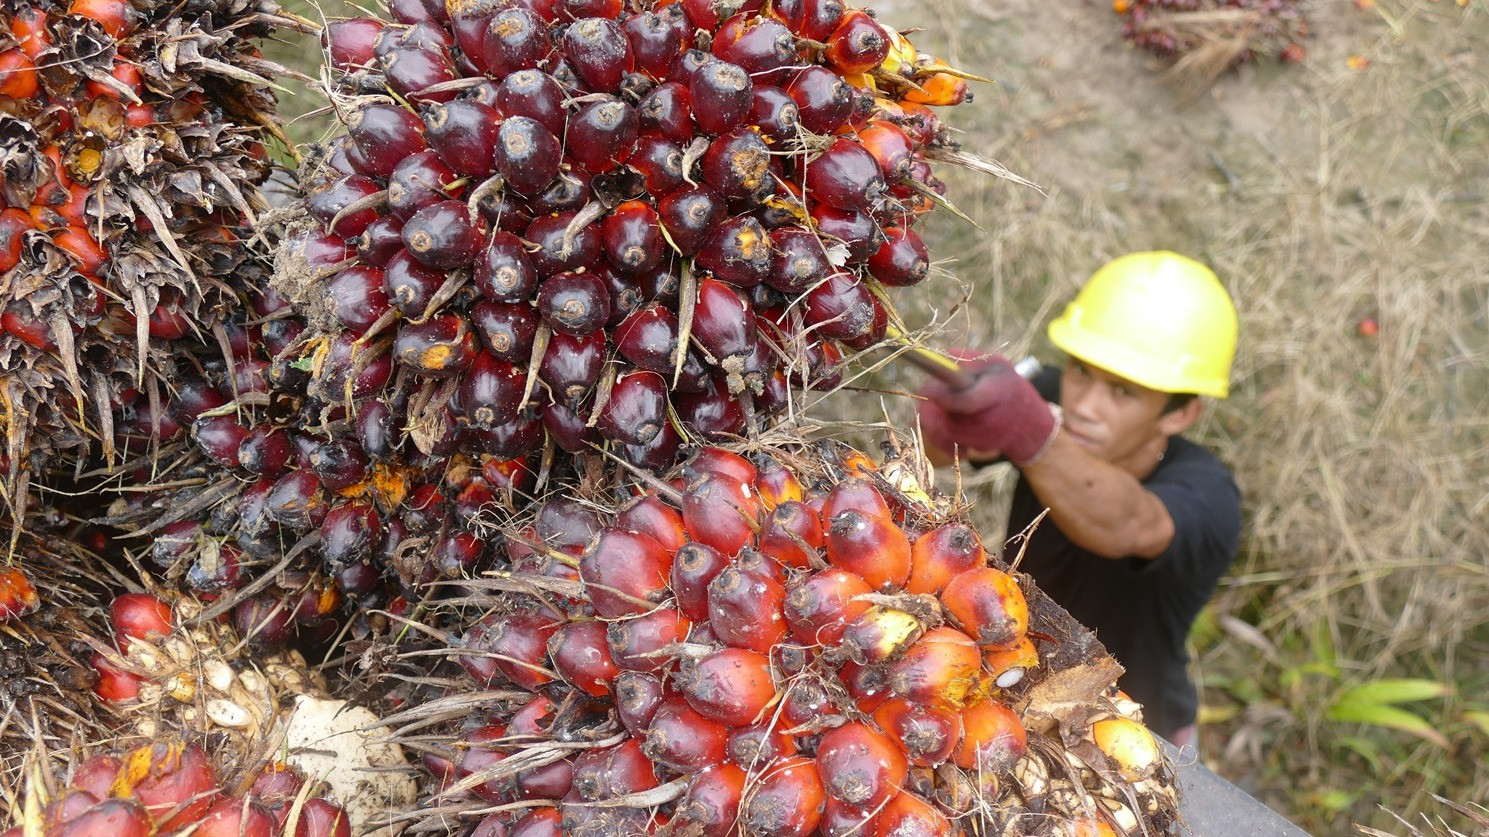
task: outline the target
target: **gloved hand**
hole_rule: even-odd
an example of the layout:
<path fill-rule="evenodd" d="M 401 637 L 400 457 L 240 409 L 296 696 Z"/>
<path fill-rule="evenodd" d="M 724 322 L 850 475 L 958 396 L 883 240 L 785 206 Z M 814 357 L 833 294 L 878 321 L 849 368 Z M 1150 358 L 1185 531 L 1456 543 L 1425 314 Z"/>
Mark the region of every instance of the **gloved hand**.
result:
<path fill-rule="evenodd" d="M 1054 411 L 1028 380 L 1018 374 L 1009 360 L 999 355 L 971 356 L 955 352 L 964 371 L 975 379 L 972 385 L 962 390 L 954 390 L 943 382 L 933 379 L 920 389 L 919 416 L 923 435 L 928 446 L 950 453 L 955 447 L 963 457 L 971 450 L 1001 453 L 1016 465 L 1032 464 L 1048 447 L 1058 430 L 1059 422 Z"/>

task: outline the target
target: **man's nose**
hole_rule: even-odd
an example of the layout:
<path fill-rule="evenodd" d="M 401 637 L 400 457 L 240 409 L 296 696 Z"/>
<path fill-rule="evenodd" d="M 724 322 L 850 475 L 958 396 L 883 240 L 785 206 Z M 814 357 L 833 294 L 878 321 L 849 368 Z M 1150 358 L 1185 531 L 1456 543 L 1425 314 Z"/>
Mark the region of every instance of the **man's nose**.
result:
<path fill-rule="evenodd" d="M 1108 398 L 1103 392 L 1103 387 L 1099 384 L 1093 384 L 1080 389 L 1069 404 L 1063 405 L 1068 417 L 1073 416 L 1080 420 L 1091 422 L 1097 422 L 1102 414 L 1102 410 Z"/>

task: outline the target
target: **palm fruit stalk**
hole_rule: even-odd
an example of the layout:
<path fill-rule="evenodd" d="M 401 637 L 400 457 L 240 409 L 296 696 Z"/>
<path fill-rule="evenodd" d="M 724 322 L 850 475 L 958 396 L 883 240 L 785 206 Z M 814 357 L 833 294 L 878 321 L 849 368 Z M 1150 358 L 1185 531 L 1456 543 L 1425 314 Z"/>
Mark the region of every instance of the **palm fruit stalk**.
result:
<path fill-rule="evenodd" d="M 30 480 L 81 467 L 92 453 L 112 462 L 124 444 L 116 436 L 169 437 L 183 422 L 173 414 L 194 364 L 190 354 L 230 353 L 226 322 L 248 309 L 242 289 L 265 286 L 264 277 L 245 261 L 244 230 L 264 207 L 256 188 L 270 170 L 266 142 L 278 136 L 269 77 L 288 72 L 261 57 L 256 45 L 278 27 L 298 27 L 270 0 L 216 0 L 187 4 L 149 0 L 20 0 L 0 9 L 0 426 L 5 515 L 11 521 L 23 520 Z"/>
<path fill-rule="evenodd" d="M 1305 3 L 1295 0 L 1114 0 L 1113 9 L 1123 16 L 1122 35 L 1137 46 L 1165 59 L 1203 63 L 1215 75 L 1234 66 L 1261 58 L 1274 58 L 1292 62 L 1302 61 L 1304 54 L 1303 42 L 1312 34 Z"/>
<path fill-rule="evenodd" d="M 686 463 L 662 475 L 568 488 L 508 529 L 506 561 L 461 585 L 466 595 L 443 601 L 393 644 L 365 655 L 389 662 L 385 676 L 401 685 L 400 710 L 386 717 L 397 742 L 420 754 L 424 796 L 408 819 L 433 830 L 458 820 L 480 835 L 589 834 L 748 835 L 1166 833 L 1176 822 L 1177 785 L 1155 739 L 1141 723 L 1139 709 L 1112 687 L 1121 670 L 1090 634 L 984 546 L 976 531 L 956 519 L 959 504 L 918 488 L 929 468 L 907 451 L 881 466 L 837 442 L 786 442 L 694 449 Z"/>
<path fill-rule="evenodd" d="M 146 591 L 110 595 L 118 580 L 91 552 L 63 537 L 41 542 L 28 534 L 21 541 L 28 568 L 38 575 L 47 599 L 39 610 L 1 626 L 8 704 L 16 710 L 3 732 L 6 746 L 0 769 L 9 802 L 0 816 L 3 837 L 122 837 L 188 834 L 210 837 L 350 837 L 351 833 L 395 834 L 386 821 L 413 801 L 413 783 L 392 771 L 406 764 L 396 749 L 371 741 L 376 715 L 331 698 L 322 677 L 296 653 L 253 653 L 230 624 L 201 620 L 203 604 L 187 597 L 168 601 Z"/>

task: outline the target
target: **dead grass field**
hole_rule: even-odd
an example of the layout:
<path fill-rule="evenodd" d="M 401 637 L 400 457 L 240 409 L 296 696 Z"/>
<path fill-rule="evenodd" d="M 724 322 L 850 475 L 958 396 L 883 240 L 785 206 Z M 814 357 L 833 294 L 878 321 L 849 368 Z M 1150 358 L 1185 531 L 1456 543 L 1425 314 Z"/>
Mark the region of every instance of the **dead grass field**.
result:
<path fill-rule="evenodd" d="M 1243 340 L 1231 399 L 1217 404 L 1198 434 L 1233 466 L 1245 494 L 1248 523 L 1243 554 L 1193 637 L 1198 675 L 1204 681 L 1205 761 L 1316 834 L 1348 834 L 1354 823 L 1401 831 L 1380 805 L 1408 817 L 1449 815 L 1429 794 L 1469 803 L 1489 801 L 1489 412 L 1489 2 L 1315 0 L 1313 41 L 1301 66 L 1248 65 L 1185 106 L 1155 60 L 1124 45 L 1108 0 L 894 0 L 873 5 L 898 29 L 922 28 L 917 44 L 1000 84 L 978 88 L 976 103 L 948 112 L 967 149 L 988 154 L 1044 187 L 1041 192 L 956 171 L 944 171 L 953 199 L 982 229 L 938 212 L 926 235 L 944 271 L 905 304 L 910 319 L 955 311 L 941 340 L 1054 358 L 1042 328 L 1093 268 L 1123 252 L 1161 246 L 1209 261 L 1239 300 Z M 987 528 L 997 531 L 1006 473 L 967 486 Z M 837 414 L 879 415 L 879 397 L 843 395 L 829 408 Z M 914 388 L 914 373 L 888 370 L 878 386 Z M 288 46 L 277 57 L 311 68 L 311 50 Z M 897 420 L 912 415 L 908 399 L 886 399 Z M 1364 317 L 1379 322 L 1377 337 L 1358 332 Z M 300 139 L 316 138 L 313 121 L 295 130 Z"/>

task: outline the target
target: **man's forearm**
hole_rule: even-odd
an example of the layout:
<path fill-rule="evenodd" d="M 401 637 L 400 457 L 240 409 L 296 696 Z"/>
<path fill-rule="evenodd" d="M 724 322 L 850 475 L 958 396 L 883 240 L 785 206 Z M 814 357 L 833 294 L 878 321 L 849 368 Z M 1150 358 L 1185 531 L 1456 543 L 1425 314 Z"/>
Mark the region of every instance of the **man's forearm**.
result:
<path fill-rule="evenodd" d="M 1155 558 L 1167 548 L 1173 537 L 1173 522 L 1162 502 L 1128 472 L 1089 453 L 1067 435 L 1059 433 L 1039 461 L 1023 467 L 1022 473 L 1037 497 L 1050 509 L 1050 518 L 1073 543 L 1096 554 L 1112 558 L 1131 556 Z"/>

